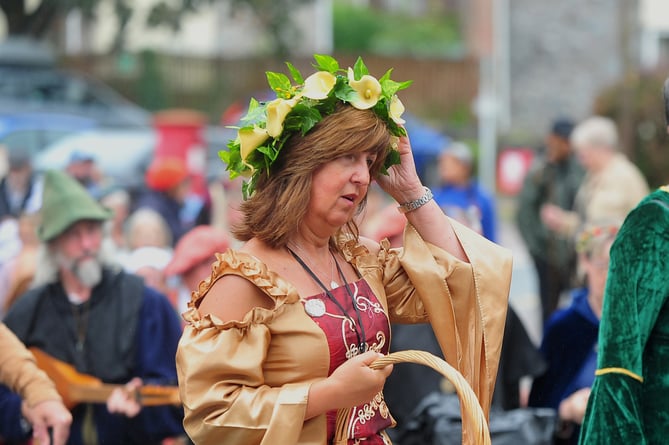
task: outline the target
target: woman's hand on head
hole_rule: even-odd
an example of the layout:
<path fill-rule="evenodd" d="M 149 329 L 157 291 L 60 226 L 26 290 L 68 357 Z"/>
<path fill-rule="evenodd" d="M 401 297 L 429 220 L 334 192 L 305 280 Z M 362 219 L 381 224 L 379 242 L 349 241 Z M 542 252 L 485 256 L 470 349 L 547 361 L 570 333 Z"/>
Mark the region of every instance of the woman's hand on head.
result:
<path fill-rule="evenodd" d="M 377 370 L 371 368 L 370 364 L 384 355 L 373 351 L 369 351 L 348 360 L 341 365 L 326 379 L 312 385 L 310 392 L 306 418 L 310 418 L 333 409 L 348 408 L 370 402 L 382 389 L 394 366 L 390 365 Z"/>
<path fill-rule="evenodd" d="M 399 150 L 401 163 L 388 169 L 388 175 L 381 174 L 377 176 L 376 181 L 383 190 L 394 198 L 397 202 L 402 203 L 416 199 L 424 194 L 423 186 L 417 172 L 412 152 L 410 140 L 408 136 L 403 136 L 399 138 L 397 150 Z"/>

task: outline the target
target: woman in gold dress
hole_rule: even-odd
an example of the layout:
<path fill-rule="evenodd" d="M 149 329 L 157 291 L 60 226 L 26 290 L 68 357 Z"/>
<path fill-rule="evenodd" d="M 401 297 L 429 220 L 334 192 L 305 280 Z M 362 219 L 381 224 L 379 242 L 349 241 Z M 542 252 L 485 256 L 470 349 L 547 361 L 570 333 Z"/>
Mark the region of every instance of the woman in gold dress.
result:
<path fill-rule="evenodd" d="M 378 80 L 370 75 L 361 58 L 346 73 L 332 57 L 317 55 L 317 72 L 306 79 L 289 63 L 295 86 L 282 74 L 268 72 L 268 80 L 279 98 L 263 105 L 253 101 L 237 137 L 222 156 L 232 174 L 247 175 L 242 223 L 233 231 L 244 245 L 217 255 L 211 275 L 199 284 L 184 316 L 187 322 L 177 354 L 180 391 L 185 410 L 185 428 L 195 444 L 390 444 L 384 430 L 394 424 L 381 392 L 392 365 L 375 371 L 369 365 L 389 350 L 391 323 L 431 323 L 447 360 L 468 379 L 487 415 L 493 389 L 506 311 L 512 261 L 509 252 L 444 216 L 415 171 L 410 140 L 401 124 L 403 107 L 395 93 L 409 84 L 390 81 L 390 71 Z M 387 241 L 377 243 L 359 236 L 356 221 L 364 206 L 369 185 L 375 180 L 397 203 L 408 219 L 403 248 L 391 248 Z M 335 436 L 337 411 L 346 408 L 350 414 L 340 435 Z"/>

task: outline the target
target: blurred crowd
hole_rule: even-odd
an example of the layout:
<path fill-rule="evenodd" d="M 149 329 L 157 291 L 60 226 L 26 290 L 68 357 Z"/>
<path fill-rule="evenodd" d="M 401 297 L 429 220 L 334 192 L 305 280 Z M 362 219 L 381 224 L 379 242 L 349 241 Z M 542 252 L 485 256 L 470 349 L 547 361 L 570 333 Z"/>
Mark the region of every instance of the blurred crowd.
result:
<path fill-rule="evenodd" d="M 241 183 L 223 180 L 212 184 L 206 194 L 193 194 L 190 185 L 190 175 L 184 160 L 177 158 L 156 159 L 147 169 L 143 188 L 137 190 L 115 183 L 105 176 L 90 153 L 76 150 L 72 155 L 64 171 L 78 182 L 99 203 L 112 211 L 112 216 L 105 224 L 105 244 L 117 262 L 128 272 L 142 276 L 148 284 L 165 293 L 178 311 L 183 308 L 178 305 L 189 298 L 184 296 L 183 281 L 191 285 L 193 281 L 188 274 L 206 260 L 208 267 L 213 261 L 215 252 L 223 250 L 232 242 L 227 230 L 236 217 L 236 205 L 241 199 Z M 0 241 L 2 256 L 0 260 L 0 314 L 4 314 L 17 298 L 30 287 L 31 281 L 37 267 L 35 255 L 39 246 L 37 231 L 43 192 L 43 175 L 34 172 L 30 158 L 19 150 L 12 150 L 6 157 L 6 172 L 0 182 Z"/>
<path fill-rule="evenodd" d="M 560 421 L 555 434 L 556 443 L 575 443 L 596 364 L 596 340 L 608 263 L 608 250 L 623 219 L 650 190 L 640 170 L 624 156 L 614 121 L 596 115 L 578 123 L 565 118 L 554 121 L 547 132 L 544 149 L 537 153 L 518 196 L 515 223 L 531 257 L 538 278 L 543 338 L 540 345 L 534 345 L 514 311 L 510 309 L 495 399 L 500 411 L 551 407 Z M 94 200 L 112 213 L 103 223 L 103 248 L 126 273 L 142 277 L 145 284 L 166 298 L 176 314 L 184 312 L 191 293 L 210 273 L 215 254 L 237 244 L 230 232 L 237 220 L 242 199 L 241 180 L 215 179 L 204 193 L 193 193 L 186 161 L 178 158 L 156 158 L 147 169 L 142 189 L 131 190 L 106 178 L 92 156 L 83 152 L 74 152 L 65 170 Z M 45 192 L 43 176 L 33 171 L 30 158 L 14 150 L 5 156 L 6 171 L 0 182 L 0 313 L 3 317 L 33 287 L 42 267 L 40 251 L 45 242 L 37 235 Z M 434 197 L 445 213 L 494 242 L 498 242 L 498 217 L 494 191 L 485 189 L 475 177 L 476 154 L 466 143 L 454 141 L 443 147 L 437 160 L 438 180 L 432 186 Z M 399 367 L 388 381 L 387 400 L 398 423 L 395 441 L 409 443 L 408 424 L 422 398 L 430 393 L 447 391 L 438 379 Z M 361 235 L 398 245 L 407 219 L 372 185 L 365 210 L 359 220 Z M 428 329 L 414 326 L 393 328 L 393 349 L 424 349 L 438 354 L 438 346 Z M 527 376 L 534 380 L 532 388 L 524 388 L 518 383 Z"/>

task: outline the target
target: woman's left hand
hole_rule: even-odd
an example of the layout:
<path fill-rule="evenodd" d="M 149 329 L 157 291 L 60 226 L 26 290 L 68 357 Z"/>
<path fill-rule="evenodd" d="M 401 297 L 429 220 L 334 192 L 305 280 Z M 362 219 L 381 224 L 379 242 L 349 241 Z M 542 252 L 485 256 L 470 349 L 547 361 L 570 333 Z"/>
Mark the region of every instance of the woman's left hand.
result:
<path fill-rule="evenodd" d="M 398 203 L 402 203 L 414 200 L 418 198 L 424 194 L 424 189 L 416 169 L 411 147 L 409 136 L 403 136 L 399 138 L 397 150 L 399 151 L 401 164 L 392 166 L 388 171 L 388 175 L 381 174 L 375 179 L 381 188 L 395 199 Z"/>

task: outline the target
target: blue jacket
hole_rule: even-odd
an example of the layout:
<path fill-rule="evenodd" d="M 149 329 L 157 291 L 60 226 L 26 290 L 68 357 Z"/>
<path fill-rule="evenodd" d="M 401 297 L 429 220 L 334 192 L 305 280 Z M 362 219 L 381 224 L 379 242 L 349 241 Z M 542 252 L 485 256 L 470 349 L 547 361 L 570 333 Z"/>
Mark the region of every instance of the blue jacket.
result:
<path fill-rule="evenodd" d="M 445 185 L 435 189 L 433 193 L 435 201 L 442 209 L 444 213 L 478 232 L 491 241 L 496 242 L 496 211 L 493 196 L 483 189 L 474 180 L 465 187 L 461 187 L 453 185 Z"/>

